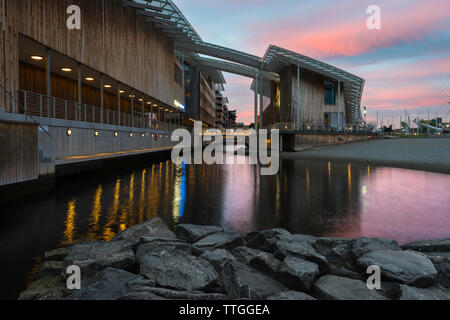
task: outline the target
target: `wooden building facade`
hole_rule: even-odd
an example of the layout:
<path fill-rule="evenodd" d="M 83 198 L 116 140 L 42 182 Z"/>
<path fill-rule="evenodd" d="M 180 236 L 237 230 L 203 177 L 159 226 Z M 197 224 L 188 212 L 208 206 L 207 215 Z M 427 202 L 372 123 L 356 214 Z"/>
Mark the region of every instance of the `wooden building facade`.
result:
<path fill-rule="evenodd" d="M 83 103 L 100 106 L 100 84 L 97 79 L 102 74 L 112 86 L 104 89 L 104 108 L 116 109 L 118 104 L 117 92 L 124 87 L 122 111 L 129 112 L 131 95 L 135 93 L 137 106 L 139 95 L 146 96 L 167 106 L 173 106 L 175 100 L 184 103 L 184 91 L 174 79 L 175 59 L 173 41 L 150 24 L 145 22 L 145 17 L 137 16 L 135 8 L 123 7 L 121 0 L 1 0 L 0 9 L 1 24 L 0 43 L 2 47 L 0 61 L 1 73 L 0 77 L 2 85 L 14 95 L 20 90 L 27 90 L 42 94 L 50 93 L 53 97 L 77 101 L 80 95 L 76 79 L 58 72 L 63 65 L 55 65 L 59 61 L 70 59 L 75 66 L 73 73 L 82 70 L 81 98 Z M 51 59 L 52 69 L 50 91 L 46 86 L 46 52 L 35 53 L 22 51 L 33 47 L 21 45 L 32 40 L 37 45 L 51 51 L 60 58 Z M 66 25 L 69 15 L 66 10 L 71 4 L 81 7 L 81 29 L 69 30 Z M 31 54 L 38 54 L 44 58 L 41 68 L 35 62 L 28 59 Z M 1 107 L 11 112 L 11 104 L 6 101 L 1 93 Z M 91 74 L 95 74 L 95 82 L 89 84 L 84 79 Z M 82 69 L 77 69 L 77 65 L 81 65 Z"/>

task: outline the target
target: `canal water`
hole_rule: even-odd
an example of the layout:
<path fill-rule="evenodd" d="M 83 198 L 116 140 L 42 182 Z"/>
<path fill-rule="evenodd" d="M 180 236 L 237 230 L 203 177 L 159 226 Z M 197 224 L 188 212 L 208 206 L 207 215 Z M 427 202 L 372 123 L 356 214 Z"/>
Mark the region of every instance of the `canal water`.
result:
<path fill-rule="evenodd" d="M 20 291 L 31 281 L 33 273 L 39 266 L 43 251 L 80 241 L 110 240 L 120 231 L 158 215 L 172 227 L 179 223 L 187 223 L 222 226 L 225 230 L 233 232 L 246 232 L 275 227 L 285 228 L 294 233 L 312 234 L 317 236 L 354 237 L 362 236 L 392 238 L 401 243 L 422 239 L 450 237 L 450 180 L 448 175 L 411 170 L 372 166 L 355 163 L 284 159 L 281 163 L 278 176 L 260 176 L 260 168 L 253 165 L 175 165 L 170 161 L 152 163 L 140 168 L 130 168 L 115 172 L 91 174 L 58 182 L 56 190 L 46 195 L 7 207 L 2 207 L 0 218 L 0 244 L 2 285 L 0 291 L 0 299 L 15 299 Z"/>

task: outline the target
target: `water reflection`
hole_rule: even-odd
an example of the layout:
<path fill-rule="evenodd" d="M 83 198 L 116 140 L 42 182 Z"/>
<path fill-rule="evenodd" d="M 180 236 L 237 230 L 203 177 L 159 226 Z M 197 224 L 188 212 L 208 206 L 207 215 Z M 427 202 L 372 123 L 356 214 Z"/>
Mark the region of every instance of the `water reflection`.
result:
<path fill-rule="evenodd" d="M 0 255 L 13 266 L 24 266 L 13 268 L 0 265 L 0 272 L 13 275 L 7 281 L 6 288 L 16 285 L 18 292 L 22 287 L 27 275 L 34 265 L 34 258 L 55 247 L 80 241 L 112 240 L 121 230 L 156 216 L 161 216 L 172 228 L 178 223 L 188 223 L 223 226 L 228 231 L 244 232 L 273 227 L 283 227 L 294 233 L 303 233 L 321 236 L 352 237 L 366 236 L 392 238 L 402 243 L 425 238 L 450 237 L 450 200 L 448 196 L 450 180 L 448 175 L 402 169 L 368 166 L 363 164 L 327 161 L 282 160 L 280 164 L 280 172 L 274 176 L 260 176 L 260 167 L 249 165 L 247 158 L 244 164 L 213 166 L 184 164 L 177 166 L 168 161 L 151 164 L 144 168 L 104 175 L 91 175 L 81 179 L 59 184 L 55 193 L 6 209 L 7 215 L 0 215 Z M 1 298 L 7 294 L 0 290 Z"/>

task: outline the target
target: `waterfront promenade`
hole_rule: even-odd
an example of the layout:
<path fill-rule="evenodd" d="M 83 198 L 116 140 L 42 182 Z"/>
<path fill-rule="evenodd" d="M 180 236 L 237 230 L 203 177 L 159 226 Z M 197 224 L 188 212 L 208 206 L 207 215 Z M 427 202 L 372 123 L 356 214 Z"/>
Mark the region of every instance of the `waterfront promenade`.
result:
<path fill-rule="evenodd" d="M 383 139 L 347 144 L 329 146 L 295 153 L 282 153 L 282 158 L 305 159 L 346 160 L 368 162 L 373 164 L 439 172 L 446 173 L 450 173 L 450 138 L 443 137 L 441 138 L 413 138 Z"/>

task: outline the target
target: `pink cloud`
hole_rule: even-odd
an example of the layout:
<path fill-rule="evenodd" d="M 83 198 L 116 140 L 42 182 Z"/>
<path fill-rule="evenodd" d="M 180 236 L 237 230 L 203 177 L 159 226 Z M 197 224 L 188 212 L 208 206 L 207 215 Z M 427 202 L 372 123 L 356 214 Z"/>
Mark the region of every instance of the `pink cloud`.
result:
<path fill-rule="evenodd" d="M 381 6 L 382 14 L 382 30 L 367 30 L 365 10 L 361 14 L 342 18 L 332 10 L 328 10 L 328 18 L 323 16 L 323 7 L 314 12 L 306 19 L 308 24 L 302 24 L 302 20 L 289 18 L 277 21 L 267 21 L 263 24 L 254 24 L 248 27 L 249 32 L 258 34 L 249 40 L 250 45 L 256 47 L 267 46 L 268 42 L 317 58 L 336 56 L 352 56 L 370 52 L 376 49 L 389 47 L 402 43 L 421 39 L 437 29 L 444 29 L 441 21 L 448 17 L 450 9 L 450 1 L 439 1 L 427 2 L 423 1 L 410 7 L 395 7 L 387 5 Z"/>

